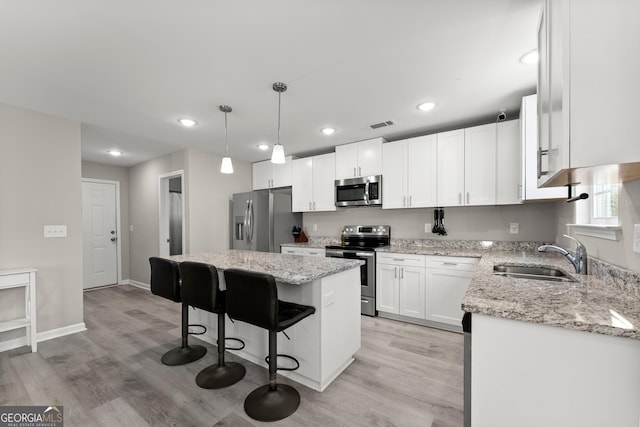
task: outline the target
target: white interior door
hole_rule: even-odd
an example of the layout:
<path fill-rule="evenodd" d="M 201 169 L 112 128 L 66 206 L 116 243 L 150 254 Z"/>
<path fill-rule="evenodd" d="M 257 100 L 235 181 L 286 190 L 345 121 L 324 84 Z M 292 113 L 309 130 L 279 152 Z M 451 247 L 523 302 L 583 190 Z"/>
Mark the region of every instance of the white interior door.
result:
<path fill-rule="evenodd" d="M 117 246 L 118 233 L 117 226 L 116 193 L 116 184 L 82 181 L 83 199 L 83 279 L 84 289 L 118 283 L 118 269 Z"/>

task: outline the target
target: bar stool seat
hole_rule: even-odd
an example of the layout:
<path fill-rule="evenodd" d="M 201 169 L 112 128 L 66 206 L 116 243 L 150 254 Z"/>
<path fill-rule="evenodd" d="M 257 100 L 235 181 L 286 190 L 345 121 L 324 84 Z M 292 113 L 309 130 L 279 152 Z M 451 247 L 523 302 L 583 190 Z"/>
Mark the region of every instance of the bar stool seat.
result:
<path fill-rule="evenodd" d="M 287 417 L 296 411 L 300 402 L 300 395 L 294 387 L 284 384 L 277 383 L 277 356 L 284 356 L 294 360 L 297 364 L 296 368 L 286 370 L 295 370 L 299 364 L 296 359 L 291 356 L 277 354 L 277 333 L 289 328 L 315 312 L 315 307 L 278 300 L 276 282 L 272 275 L 253 272 L 237 269 L 229 269 L 224 271 L 227 293 L 227 312 L 230 318 L 245 322 L 269 331 L 269 355 L 266 359 L 269 367 L 269 383 L 256 389 L 249 394 L 245 400 L 244 407 L 247 414 L 252 418 L 259 421 L 276 421 Z"/>
<path fill-rule="evenodd" d="M 217 363 L 202 370 L 196 377 L 197 386 L 208 389 L 216 389 L 233 385 L 244 377 L 246 370 L 242 364 L 234 362 L 225 362 L 224 352 L 227 348 L 226 343 L 227 339 L 239 341 L 242 346 L 230 349 L 241 350 L 244 346 L 244 342 L 235 338 L 227 338 L 225 335 L 226 291 L 220 290 L 217 268 L 209 264 L 185 261 L 180 264 L 180 271 L 182 279 L 182 299 L 190 305 L 212 313 L 217 313 L 217 326 L 218 336 L 217 340 L 218 358 Z"/>
<path fill-rule="evenodd" d="M 182 331 L 182 341 L 181 346 L 169 351 L 162 356 L 161 361 L 164 365 L 175 366 L 187 364 L 202 358 L 205 355 L 207 350 L 204 346 L 196 345 L 189 346 L 188 341 L 189 330 L 188 317 L 188 304 L 183 301 L 181 297 L 181 284 L 179 268 L 179 264 L 174 261 L 157 257 L 149 258 L 151 273 L 150 287 L 152 294 L 157 295 L 178 303 L 182 303 L 182 317 L 181 321 Z"/>

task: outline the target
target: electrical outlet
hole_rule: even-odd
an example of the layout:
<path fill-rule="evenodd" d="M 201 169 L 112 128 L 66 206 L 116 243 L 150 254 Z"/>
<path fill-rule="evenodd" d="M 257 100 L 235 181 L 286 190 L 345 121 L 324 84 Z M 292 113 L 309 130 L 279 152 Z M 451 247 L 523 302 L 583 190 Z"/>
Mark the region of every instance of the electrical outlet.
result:
<path fill-rule="evenodd" d="M 314 232 L 317 231 L 318 231 L 318 226 L 317 224 L 313 224 L 313 227 L 312 228 Z"/>
<path fill-rule="evenodd" d="M 424 232 L 426 233 L 430 233 L 432 232 L 432 228 L 431 223 L 425 223 L 424 226 Z"/>
<path fill-rule="evenodd" d="M 518 234 L 519 232 L 519 223 L 510 223 L 509 232 L 512 234 Z"/>
<path fill-rule="evenodd" d="M 637 253 L 640 253 L 640 224 L 634 224 L 633 243 L 633 251 Z"/>
<path fill-rule="evenodd" d="M 44 225 L 44 238 L 62 238 L 67 237 L 67 225 Z"/>

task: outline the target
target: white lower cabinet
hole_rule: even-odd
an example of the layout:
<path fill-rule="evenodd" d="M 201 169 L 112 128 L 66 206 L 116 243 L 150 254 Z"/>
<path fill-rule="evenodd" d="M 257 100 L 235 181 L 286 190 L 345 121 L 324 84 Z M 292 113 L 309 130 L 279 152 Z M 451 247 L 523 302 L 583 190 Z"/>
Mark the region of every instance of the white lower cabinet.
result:
<path fill-rule="evenodd" d="M 426 304 L 427 320 L 456 326 L 460 326 L 463 314 L 461 307 L 462 301 L 479 261 L 479 258 L 453 257 L 427 257 L 426 287 L 427 299 Z"/>
<path fill-rule="evenodd" d="M 465 293 L 479 262 L 479 258 L 434 256 L 424 255 L 378 252 L 376 264 L 376 308 L 382 315 L 389 314 L 406 320 L 419 319 L 418 323 L 433 325 L 450 325 L 457 329 L 461 327 L 462 312 L 461 305 Z"/>
<path fill-rule="evenodd" d="M 285 246 L 281 246 L 281 254 L 287 254 L 307 256 L 320 257 L 325 257 L 325 248 L 309 248 L 301 247 Z"/>

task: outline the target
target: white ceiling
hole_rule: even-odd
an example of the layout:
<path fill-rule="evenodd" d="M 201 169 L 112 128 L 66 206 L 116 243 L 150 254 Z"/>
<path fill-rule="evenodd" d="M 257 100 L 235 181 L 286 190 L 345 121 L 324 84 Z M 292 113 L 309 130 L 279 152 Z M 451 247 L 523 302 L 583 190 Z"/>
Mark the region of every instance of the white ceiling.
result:
<path fill-rule="evenodd" d="M 217 106 L 228 103 L 234 110 L 228 115 L 230 156 L 247 162 L 267 159 L 271 152 L 260 152 L 255 146 L 261 142 L 276 142 L 278 94 L 271 89 L 274 82 L 284 81 L 289 87 L 282 95 L 282 140 L 286 153 L 300 156 L 327 151 L 335 145 L 381 136 L 390 140 L 494 120 L 501 109 L 514 119 L 522 96 L 535 92 L 536 67 L 519 63 L 520 56 L 535 47 L 541 0 L 183 0 L 68 0 L 50 1 L 0 0 L 0 102 L 82 122 L 82 158 L 89 161 L 127 166 L 191 146 L 220 154 L 224 153 L 224 115 Z M 437 109 L 423 114 L 414 107 L 424 100 L 437 100 Z M 200 125 L 188 130 L 179 126 L 176 119 L 183 116 L 194 118 Z M 396 121 L 394 126 L 371 131 L 369 125 L 387 120 Z M 332 137 L 323 136 L 318 130 L 330 124 L 338 129 Z M 120 148 L 126 155 L 117 159 L 105 154 L 107 149 Z"/>

